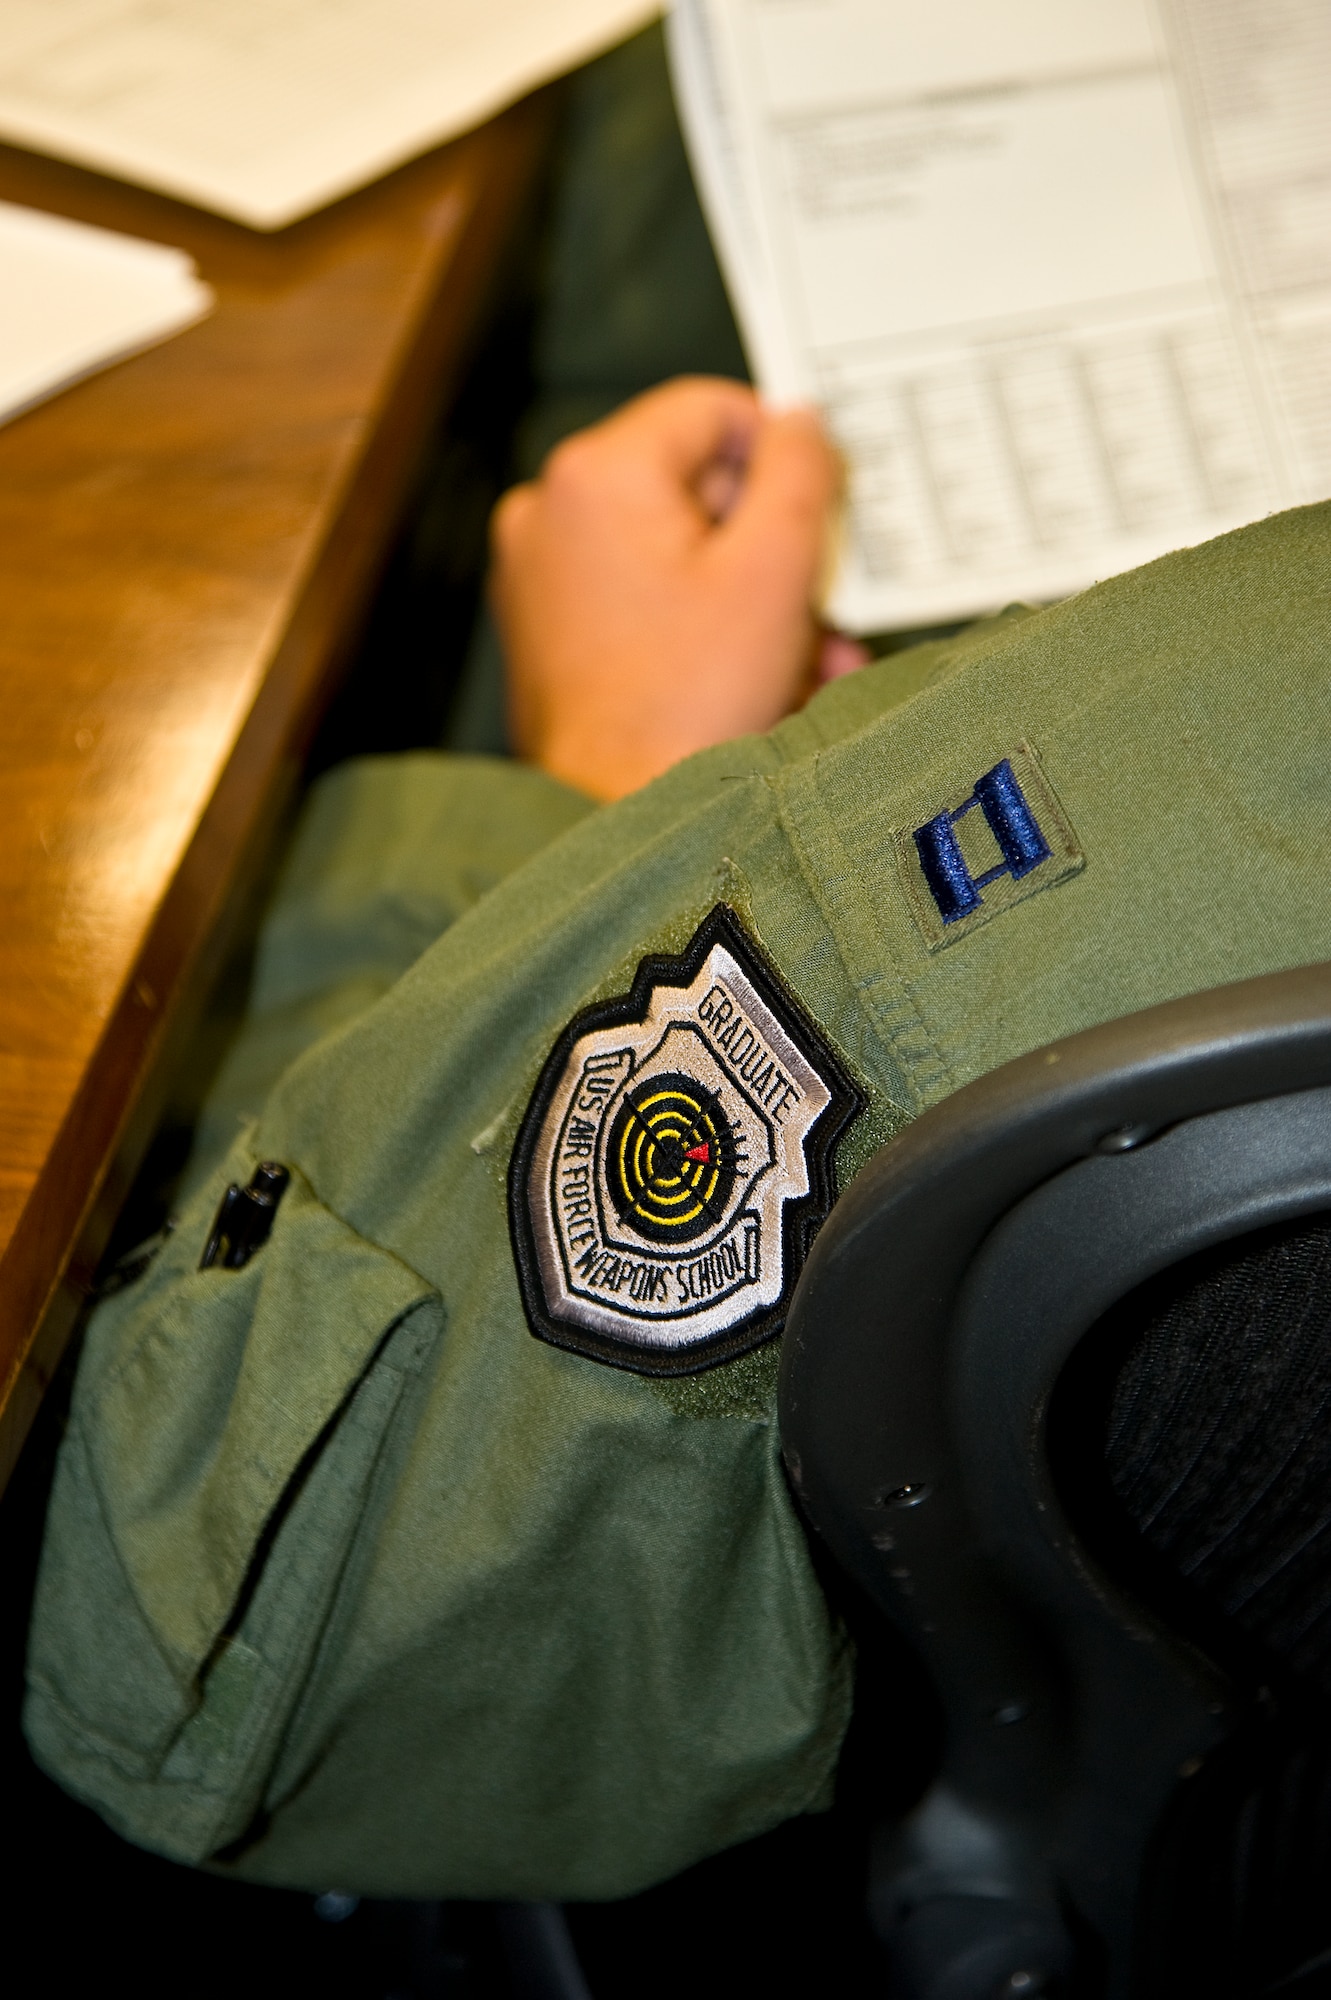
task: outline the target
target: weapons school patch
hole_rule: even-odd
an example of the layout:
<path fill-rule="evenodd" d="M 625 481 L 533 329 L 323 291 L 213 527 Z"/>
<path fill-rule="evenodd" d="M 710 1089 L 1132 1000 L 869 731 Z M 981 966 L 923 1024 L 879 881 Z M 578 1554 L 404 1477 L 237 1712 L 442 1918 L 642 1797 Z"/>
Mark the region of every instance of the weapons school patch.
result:
<path fill-rule="evenodd" d="M 746 935 L 733 910 L 718 904 L 680 955 L 645 958 L 626 996 L 587 1008 L 568 1025 L 548 1059 L 518 1134 L 509 1173 L 510 1224 L 526 1312 L 537 1337 L 613 1365 L 661 1376 L 695 1372 L 732 1358 L 778 1331 L 809 1244 L 834 1198 L 830 1162 L 832 1145 L 866 1102 L 816 1028 Z"/>

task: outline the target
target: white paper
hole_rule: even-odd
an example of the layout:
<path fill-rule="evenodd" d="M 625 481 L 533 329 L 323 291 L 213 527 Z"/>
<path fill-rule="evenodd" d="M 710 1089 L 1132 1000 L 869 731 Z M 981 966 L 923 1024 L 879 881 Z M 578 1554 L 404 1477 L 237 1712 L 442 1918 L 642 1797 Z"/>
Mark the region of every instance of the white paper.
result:
<path fill-rule="evenodd" d="M 212 291 L 195 276 L 193 261 L 183 252 L 0 202 L 0 421 L 5 421 L 77 379 L 171 335 L 202 317 L 212 306 Z"/>
<path fill-rule="evenodd" d="M 481 120 L 537 84 L 596 53 L 660 13 L 659 0 L 0 0 L 0 138 L 73 159 L 266 229 L 283 226 Z"/>
<path fill-rule="evenodd" d="M 1309 0 L 932 0 L 680 0 L 671 28 L 676 87 L 699 179 L 757 376 L 772 395 L 817 401 L 850 462 L 849 536 L 831 610 L 851 630 L 906 628 L 959 618 L 1013 601 L 1051 599 L 1180 546 L 1331 490 L 1331 6 Z"/>

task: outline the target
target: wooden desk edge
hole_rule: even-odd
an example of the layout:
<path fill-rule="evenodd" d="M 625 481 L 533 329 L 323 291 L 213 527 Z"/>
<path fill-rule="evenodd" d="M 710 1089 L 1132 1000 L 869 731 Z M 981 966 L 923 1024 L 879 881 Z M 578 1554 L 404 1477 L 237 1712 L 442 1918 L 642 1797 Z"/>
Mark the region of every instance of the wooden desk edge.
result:
<path fill-rule="evenodd" d="M 295 613 L 144 943 L 0 1264 L 0 1487 L 2 1492 L 88 1296 L 91 1280 L 160 1113 L 169 1056 L 184 1043 L 221 960 L 234 917 L 298 777 L 304 750 L 358 634 L 364 600 L 385 557 L 416 462 L 422 408 L 443 409 L 455 390 L 479 313 L 464 322 L 452 308 L 458 294 L 484 299 L 500 264 L 508 229 L 535 177 L 549 137 L 553 103 L 547 90 L 503 113 L 490 131 L 489 159 L 449 260 L 447 277 L 409 338 L 388 405 L 347 485 L 339 514 L 306 579 Z M 111 1076 L 126 1078 L 123 1089 L 106 1089 Z"/>

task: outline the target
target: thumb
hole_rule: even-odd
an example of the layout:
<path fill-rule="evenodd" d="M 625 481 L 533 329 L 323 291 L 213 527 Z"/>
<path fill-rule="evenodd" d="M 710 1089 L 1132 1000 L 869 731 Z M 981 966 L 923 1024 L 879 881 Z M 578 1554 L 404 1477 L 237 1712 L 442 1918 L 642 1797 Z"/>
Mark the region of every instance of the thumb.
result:
<path fill-rule="evenodd" d="M 813 410 L 798 408 L 764 415 L 754 440 L 742 490 L 728 519 L 713 538 L 728 557 L 766 573 L 782 573 L 789 588 L 810 596 L 820 573 L 834 506 L 842 485 L 842 465 Z"/>

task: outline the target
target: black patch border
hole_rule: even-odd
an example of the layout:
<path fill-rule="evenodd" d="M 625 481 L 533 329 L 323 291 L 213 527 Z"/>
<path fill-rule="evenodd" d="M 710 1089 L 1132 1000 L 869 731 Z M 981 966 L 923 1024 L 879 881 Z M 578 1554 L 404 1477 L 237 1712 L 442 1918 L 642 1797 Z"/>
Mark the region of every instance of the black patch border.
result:
<path fill-rule="evenodd" d="M 706 915 L 681 954 L 650 954 L 641 960 L 628 993 L 587 1006 L 569 1021 L 547 1056 L 515 1139 L 507 1180 L 510 1237 L 524 1311 L 532 1334 L 549 1345 L 634 1374 L 663 1378 L 697 1375 L 748 1352 L 780 1334 L 795 1286 L 814 1238 L 837 1198 L 833 1150 L 851 1124 L 868 1107 L 869 1098 L 729 905 L 719 902 Z M 726 947 L 832 1094 L 803 1143 L 810 1184 L 808 1195 L 782 1203 L 783 1288 L 778 1301 L 680 1354 L 661 1353 L 556 1319 L 548 1311 L 528 1204 L 534 1152 L 553 1096 L 581 1036 L 600 1029 L 643 1024 L 657 986 L 690 986 L 716 944 Z"/>

